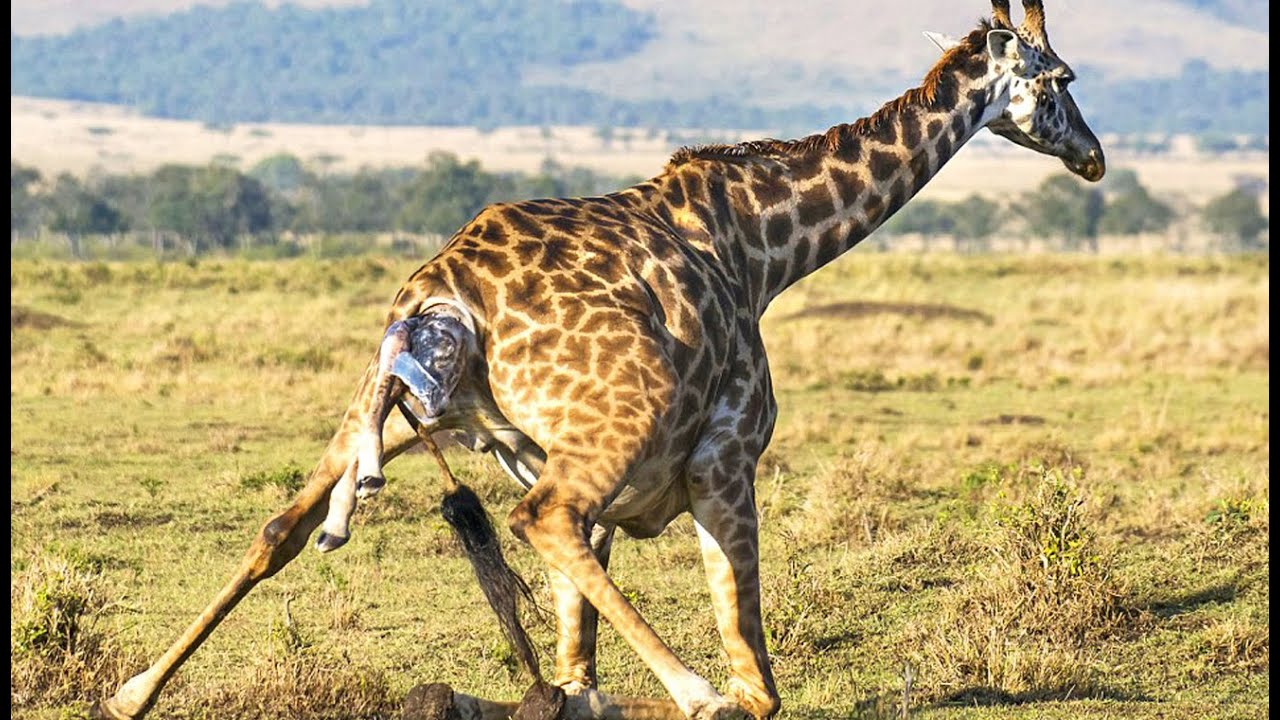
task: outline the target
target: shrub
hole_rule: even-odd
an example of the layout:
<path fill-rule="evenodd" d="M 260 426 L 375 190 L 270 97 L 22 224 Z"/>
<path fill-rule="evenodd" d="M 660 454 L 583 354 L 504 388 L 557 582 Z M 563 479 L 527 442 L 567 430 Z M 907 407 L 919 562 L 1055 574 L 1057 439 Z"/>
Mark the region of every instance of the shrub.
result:
<path fill-rule="evenodd" d="M 281 468 L 260 471 L 243 476 L 239 482 L 241 488 L 247 490 L 259 490 L 266 487 L 277 487 L 291 493 L 299 491 L 306 482 L 306 474 L 299 468 L 292 464 Z"/>
<path fill-rule="evenodd" d="M 64 557 L 42 555 L 11 579 L 11 707 L 16 708 L 46 707 L 95 699 L 102 688 L 117 685 L 128 677 L 128 670 L 141 665 L 138 659 L 124 653 L 99 625 L 100 618 L 112 606 L 98 566 Z"/>
<path fill-rule="evenodd" d="M 933 695 L 954 698 L 982 694 L 1032 699 L 1098 694 L 1101 676 L 1093 669 L 1087 650 L 1094 642 L 1114 632 L 1124 616 L 1120 602 L 1124 591 L 1112 575 L 1110 556 L 1098 544 L 1083 497 L 1077 488 L 1081 471 L 1039 467 L 1039 482 L 1034 494 L 1017 504 L 998 499 L 990 509 L 990 548 L 994 560 L 976 580 L 946 592 L 941 610 L 920 626 L 908 630 L 908 657 L 918 664 Z M 984 483 L 989 479 L 979 472 L 974 478 Z"/>

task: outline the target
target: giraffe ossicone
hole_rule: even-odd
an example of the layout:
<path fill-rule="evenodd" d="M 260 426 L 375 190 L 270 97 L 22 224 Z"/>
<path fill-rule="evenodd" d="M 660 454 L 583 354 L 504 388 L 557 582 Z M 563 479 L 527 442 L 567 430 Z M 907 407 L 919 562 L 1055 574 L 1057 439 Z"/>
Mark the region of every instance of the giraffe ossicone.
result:
<path fill-rule="evenodd" d="M 236 572 L 205 609 L 154 663 L 93 709 L 95 716 L 134 720 L 147 712 L 170 677 L 246 594 L 297 556 L 322 524 L 322 550 L 344 543 L 356 502 L 384 484 L 382 465 L 437 431 L 453 431 L 469 450 L 490 454 L 526 490 L 506 524 L 546 562 L 557 619 L 554 683 L 571 695 L 564 707 L 581 708 L 589 690 L 592 718 L 773 716 L 781 706 L 762 625 L 755 478 L 758 461 L 772 437 L 777 409 L 759 321 L 774 297 L 855 246 L 910 200 L 968 140 L 984 129 L 1061 162 L 1077 176 L 1095 182 L 1106 172 L 1103 150 L 1069 92 L 1076 75 L 1049 45 L 1041 0 L 1023 0 L 1024 21 L 1014 27 L 1007 0 L 993 0 L 991 17 L 954 42 L 932 37 L 944 52 L 920 83 L 867 117 L 796 141 L 763 140 L 680 149 L 658 176 L 606 196 L 494 204 L 484 209 L 403 284 L 386 319 L 387 330 L 318 466 L 291 506 L 265 523 Z M 693 516 L 729 676 L 723 695 L 678 657 L 611 580 L 607 568 L 615 529 L 637 538 L 654 537 L 685 512 Z M 595 688 L 598 618 L 610 623 L 662 684 L 670 700 L 602 696 Z M 466 700 L 487 720 L 507 717 L 510 706 Z M 412 423 L 387 422 L 397 405 L 414 419 Z"/>

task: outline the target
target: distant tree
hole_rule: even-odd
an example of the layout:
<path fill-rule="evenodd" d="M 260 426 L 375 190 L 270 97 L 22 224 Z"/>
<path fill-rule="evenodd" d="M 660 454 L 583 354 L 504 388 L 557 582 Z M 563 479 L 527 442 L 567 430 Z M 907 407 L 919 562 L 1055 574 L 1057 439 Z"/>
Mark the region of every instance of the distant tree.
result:
<path fill-rule="evenodd" d="M 477 161 L 461 162 L 453 153 L 433 152 L 428 158 L 428 166 L 405 190 L 401 207 L 396 219 L 396 227 L 413 232 L 428 232 L 451 234 L 472 218 L 485 205 L 501 198 L 510 198 L 514 189 L 510 182 L 482 170 Z"/>
<path fill-rule="evenodd" d="M 919 234 L 927 236 L 953 233 L 955 228 L 955 217 L 944 202 L 929 200 L 917 200 L 906 205 L 883 225 L 882 231 L 891 234 Z"/>
<path fill-rule="evenodd" d="M 297 190 L 306 179 L 306 171 L 301 161 L 295 156 L 285 153 L 280 153 L 263 159 L 254 165 L 248 174 L 272 190 L 287 193 Z"/>
<path fill-rule="evenodd" d="M 1210 201 L 1204 209 L 1202 215 L 1203 221 L 1210 231 L 1228 240 L 1241 250 L 1252 250 L 1265 249 L 1267 245 L 1260 240 L 1263 232 L 1269 228 L 1269 220 L 1261 212 L 1258 198 L 1241 189 L 1235 189 Z"/>
<path fill-rule="evenodd" d="M 1107 234 L 1131 235 L 1149 232 L 1161 232 L 1167 229 L 1176 217 L 1172 207 L 1153 198 L 1139 180 L 1136 172 L 1127 168 L 1118 168 L 1111 171 L 1103 182 L 1102 188 L 1108 199 L 1099 222 L 1099 232 Z"/>
<path fill-rule="evenodd" d="M 199 212 L 193 192 L 195 169 L 189 166 L 169 164 L 160 167 L 150 176 L 151 202 L 148 212 L 148 221 L 153 228 L 177 234 L 194 243 L 199 231 Z"/>
<path fill-rule="evenodd" d="M 1002 213 L 998 204 L 974 193 L 964 200 L 953 204 L 946 211 L 952 218 L 952 232 L 956 240 L 958 250 L 963 242 L 972 251 L 983 251 L 989 249 L 989 239 L 1000 226 Z"/>
<path fill-rule="evenodd" d="M 1036 190 L 1024 194 L 1016 209 L 1026 222 L 1029 231 L 1034 235 L 1059 239 L 1063 248 L 1077 251 L 1086 243 L 1092 251 L 1097 252 L 1097 236 L 1101 217 L 1104 207 L 1104 197 L 1099 189 L 1086 186 L 1071 176 L 1064 174 L 1056 174 L 1045 179 Z"/>
<path fill-rule="evenodd" d="M 65 173 L 58 176 L 51 193 L 52 210 L 50 224 L 52 230 L 66 234 L 70 240 L 72 255 L 83 258 L 81 239 L 86 234 L 116 234 L 128 229 L 127 222 L 121 213 L 100 197 L 90 191 L 74 176 Z"/>
<path fill-rule="evenodd" d="M 43 207 L 34 190 L 41 180 L 41 175 L 36 169 L 20 165 L 11 160 L 11 232 L 15 234 L 25 232 L 32 232 L 40 226 Z"/>
<path fill-rule="evenodd" d="M 377 231 L 391 229 L 398 207 L 394 193 L 395 188 L 385 175 L 362 170 L 353 177 L 350 210 L 353 220 L 353 228 L 362 231 Z"/>
<path fill-rule="evenodd" d="M 202 168 L 168 165 L 158 169 L 151 178 L 153 194 L 149 218 L 154 227 L 174 232 L 186 238 L 196 253 L 208 246 L 231 247 L 239 236 L 267 231 L 272 227 L 271 200 L 265 187 L 259 182 L 231 168 L 213 165 Z"/>
<path fill-rule="evenodd" d="M 267 231 L 271 226 L 271 206 L 267 191 L 261 183 L 230 168 L 218 165 L 211 165 L 202 169 L 195 177 L 196 181 L 193 187 L 200 213 L 198 218 L 200 235 L 223 247 L 231 247 L 238 236 Z"/>
<path fill-rule="evenodd" d="M 513 184 L 513 193 L 516 198 L 524 199 L 529 198 L 546 198 L 566 196 L 564 184 L 556 178 L 548 174 L 528 175 L 516 174 L 507 176 L 509 181 Z"/>
<path fill-rule="evenodd" d="M 1224 133 L 1206 133 L 1196 137 L 1196 147 L 1201 152 L 1216 155 L 1235 151 L 1241 148 L 1235 137 Z"/>

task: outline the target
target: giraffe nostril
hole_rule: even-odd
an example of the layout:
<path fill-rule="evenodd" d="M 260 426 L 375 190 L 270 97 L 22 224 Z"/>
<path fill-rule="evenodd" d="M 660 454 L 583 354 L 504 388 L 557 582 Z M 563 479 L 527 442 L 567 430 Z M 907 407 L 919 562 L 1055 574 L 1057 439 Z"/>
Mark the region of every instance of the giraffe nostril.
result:
<path fill-rule="evenodd" d="M 1086 162 L 1086 178 L 1091 181 L 1098 181 L 1105 175 L 1105 161 L 1101 153 L 1095 151 L 1091 151 Z"/>

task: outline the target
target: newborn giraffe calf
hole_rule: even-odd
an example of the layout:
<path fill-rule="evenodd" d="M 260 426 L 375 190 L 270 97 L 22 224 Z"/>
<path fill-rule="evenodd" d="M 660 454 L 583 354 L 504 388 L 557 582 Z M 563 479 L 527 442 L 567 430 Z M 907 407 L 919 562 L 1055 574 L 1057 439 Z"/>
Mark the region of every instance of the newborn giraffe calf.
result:
<path fill-rule="evenodd" d="M 473 325 L 469 314 L 450 305 L 437 305 L 423 313 L 391 324 L 384 335 L 379 352 L 374 405 L 358 441 L 357 460 L 349 467 L 331 493 L 328 513 L 316 542 L 317 549 L 324 553 L 339 548 L 350 539 L 349 521 L 355 510 L 357 499 L 374 496 L 385 484 L 381 464 L 383 452 L 382 427 L 393 405 L 399 401 L 428 433 L 439 421 L 466 365 L 467 353 L 475 350 Z M 412 400 L 404 399 L 407 391 Z"/>

